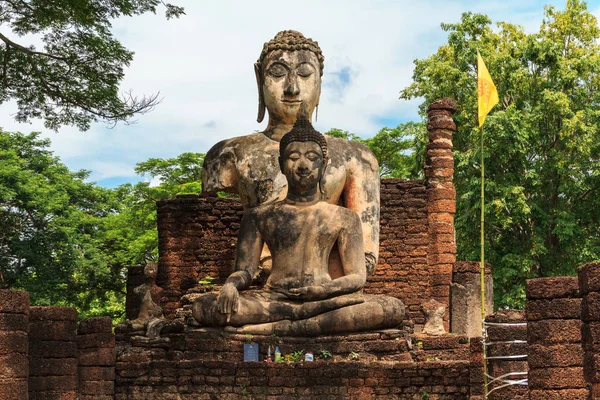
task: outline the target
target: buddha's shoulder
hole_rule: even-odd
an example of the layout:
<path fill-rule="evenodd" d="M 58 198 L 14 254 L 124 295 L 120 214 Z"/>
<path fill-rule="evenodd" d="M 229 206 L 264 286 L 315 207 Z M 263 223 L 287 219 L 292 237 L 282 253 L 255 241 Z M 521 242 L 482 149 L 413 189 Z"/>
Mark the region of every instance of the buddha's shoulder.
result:
<path fill-rule="evenodd" d="M 229 153 L 238 154 L 255 151 L 259 148 L 263 148 L 270 143 L 273 142 L 261 132 L 257 132 L 252 134 L 226 139 L 219 142 L 212 147 L 208 152 L 206 158 L 208 159 L 217 158 Z"/>
<path fill-rule="evenodd" d="M 369 165 L 373 171 L 378 171 L 379 167 L 378 162 L 375 156 L 369 148 L 363 144 L 345 139 L 325 135 L 328 147 L 328 152 L 332 164 L 346 164 L 351 160 L 357 160 L 362 165 Z"/>
<path fill-rule="evenodd" d="M 331 216 L 335 216 L 343 220 L 360 221 L 359 215 L 354 211 L 348 208 L 341 206 L 322 201 L 317 204 L 317 206 L 320 212 L 326 215 Z"/>

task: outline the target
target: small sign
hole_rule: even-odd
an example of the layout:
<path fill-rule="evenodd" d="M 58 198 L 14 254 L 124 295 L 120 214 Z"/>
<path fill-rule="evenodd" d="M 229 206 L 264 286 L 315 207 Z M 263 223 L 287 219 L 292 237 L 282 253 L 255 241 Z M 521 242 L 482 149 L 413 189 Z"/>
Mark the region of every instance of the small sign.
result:
<path fill-rule="evenodd" d="M 310 362 L 314 361 L 314 358 L 313 353 L 309 352 L 305 354 L 305 360 L 306 362 Z"/>
<path fill-rule="evenodd" d="M 248 344 L 244 344 L 244 361 L 251 361 L 258 362 L 259 360 L 259 345 L 256 343 L 252 343 Z"/>

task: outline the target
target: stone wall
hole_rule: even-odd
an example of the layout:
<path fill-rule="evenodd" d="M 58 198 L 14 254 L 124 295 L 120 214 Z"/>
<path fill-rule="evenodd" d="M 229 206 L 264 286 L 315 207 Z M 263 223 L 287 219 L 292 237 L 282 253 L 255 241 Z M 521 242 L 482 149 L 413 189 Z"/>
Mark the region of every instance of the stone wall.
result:
<path fill-rule="evenodd" d="M 528 365 L 527 360 L 528 349 L 527 340 L 527 323 L 524 310 L 501 310 L 486 317 L 487 329 L 487 356 L 491 357 L 488 363 L 488 374 L 496 378 L 506 375 L 506 380 L 523 380 L 527 378 Z M 493 400 L 516 399 L 529 399 L 528 385 L 516 385 L 501 387 L 505 382 L 490 383 L 490 391 L 488 399 Z M 507 375 L 511 373 L 525 373 L 525 375 L 516 374 Z"/>
<path fill-rule="evenodd" d="M 581 316 L 583 321 L 582 332 L 584 367 L 584 375 L 591 388 L 591 399 L 600 399 L 600 262 L 584 264 L 579 269 L 579 288 L 583 298 L 582 303 Z"/>
<path fill-rule="evenodd" d="M 529 377 L 530 400 L 554 399 L 577 400 L 587 400 L 589 395 L 588 385 L 583 375 L 583 354 L 581 342 L 581 298 L 577 277 L 548 277 L 527 280 L 526 293 L 527 297 L 526 312 L 528 325 L 527 329 Z"/>
<path fill-rule="evenodd" d="M 95 317 L 85 319 L 80 322 L 77 332 L 77 344 L 79 355 L 78 371 L 79 381 L 79 400 L 109 400 L 114 399 L 115 359 L 115 336 L 112 332 L 112 321 L 110 317 Z"/>
<path fill-rule="evenodd" d="M 466 335 L 470 337 L 481 337 L 482 333 L 481 300 L 481 289 L 480 262 L 474 261 L 456 261 L 453 266 L 453 274 L 450 289 L 451 296 L 450 300 L 451 304 L 451 324 L 450 329 L 451 333 Z M 486 263 L 484 272 L 485 276 L 484 290 L 486 315 L 493 313 L 493 279 L 490 265 Z"/>
<path fill-rule="evenodd" d="M 30 307 L 29 334 L 29 400 L 36 400 L 57 399 L 72 400 L 77 399 L 78 371 L 78 356 L 76 340 L 77 313 L 75 309 L 67 307 L 37 307 Z"/>
<path fill-rule="evenodd" d="M 29 371 L 28 348 L 29 296 L 27 292 L 11 290 L 0 290 L 0 397 L 4 400 L 17 400 L 28 399 L 28 381 Z"/>
<path fill-rule="evenodd" d="M 167 334 L 171 341 L 158 347 L 144 347 L 131 345 L 125 338 L 120 339 L 116 370 L 116 399 L 237 399 L 246 396 L 255 399 L 297 399 L 304 398 L 367 399 L 469 399 L 471 395 L 482 393 L 481 361 L 481 341 L 475 338 L 472 343 L 465 336 L 449 335 L 434 337 L 424 335 L 398 336 L 399 331 L 389 330 L 379 332 L 310 338 L 295 338 L 251 337 L 261 348 L 261 358 L 265 356 L 266 347 L 275 341 L 284 354 L 302 349 L 313 351 L 316 357 L 321 349 L 326 349 L 334 355 L 334 359 L 294 363 L 241 362 L 243 343 L 249 340 L 242 335 L 228 334 L 218 330 L 197 329 L 183 334 Z M 358 353 L 358 358 L 352 358 L 352 352 Z"/>

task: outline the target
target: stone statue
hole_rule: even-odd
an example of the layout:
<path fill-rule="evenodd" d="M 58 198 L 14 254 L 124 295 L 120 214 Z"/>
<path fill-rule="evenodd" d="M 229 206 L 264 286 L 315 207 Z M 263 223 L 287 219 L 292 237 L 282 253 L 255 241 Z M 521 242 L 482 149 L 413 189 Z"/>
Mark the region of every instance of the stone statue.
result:
<path fill-rule="evenodd" d="M 259 98 L 258 123 L 264 119 L 265 107 L 268 112 L 268 124 L 265 131 L 222 141 L 211 148 L 205 158 L 202 174 L 202 185 L 204 193 L 213 193 L 219 191 L 238 193 L 245 210 L 286 198 L 287 183 L 278 166 L 279 141 L 293 126 L 301 104 L 305 106 L 310 120 L 319 103 L 324 62 L 324 58 L 317 42 L 306 38 L 297 31 L 281 31 L 273 39 L 265 44 L 255 67 Z M 380 188 L 378 163 L 371 151 L 363 145 L 338 138 L 326 137 L 329 154 L 329 165 L 321 182 L 324 201 L 349 208 L 359 214 L 365 252 L 364 256 L 368 275 L 374 271 L 379 251 L 379 208 Z M 339 253 L 334 247 L 329 262 L 330 275 L 335 278 L 342 275 Z M 264 249 L 260 261 L 269 259 L 268 250 Z"/>
<path fill-rule="evenodd" d="M 148 262 L 144 269 L 145 282 L 132 290 L 138 296 L 140 303 L 139 313 L 136 319 L 131 321 L 127 321 L 127 325 L 130 327 L 131 331 L 141 331 L 144 336 L 133 336 L 131 340 L 141 343 L 164 343 L 169 341 L 169 338 L 160 338 L 160 333 L 165 325 L 162 308 L 159 306 L 162 290 L 156 283 L 156 278 L 158 267 L 155 262 Z"/>
<path fill-rule="evenodd" d="M 425 324 L 423 329 L 423 333 L 436 336 L 441 335 L 446 333 L 443 322 L 443 318 L 445 314 L 446 310 L 446 306 L 443 304 L 433 299 L 430 299 L 421 305 L 421 310 L 423 311 L 425 318 Z"/>
<path fill-rule="evenodd" d="M 329 165 L 329 142 L 314 129 L 306 117 L 299 117 L 291 131 L 283 136 L 279 144 L 279 164 L 288 186 L 285 199 L 257 206 L 247 211 L 242 219 L 238 241 L 235 273 L 231 274 L 218 294 L 208 293 L 198 298 L 193 304 L 193 317 L 203 326 L 232 326 L 228 330 L 243 333 L 306 336 L 398 327 L 404 316 L 404 305 L 400 300 L 392 297 L 363 295 L 361 291 L 367 280 L 360 215 L 350 209 L 322 201 L 323 182 Z M 261 252 L 265 242 L 272 253 L 272 269 L 263 290 L 247 290 L 259 265 Z M 332 279 L 328 265 L 329 256 L 333 246 L 337 246 L 343 276 Z"/>

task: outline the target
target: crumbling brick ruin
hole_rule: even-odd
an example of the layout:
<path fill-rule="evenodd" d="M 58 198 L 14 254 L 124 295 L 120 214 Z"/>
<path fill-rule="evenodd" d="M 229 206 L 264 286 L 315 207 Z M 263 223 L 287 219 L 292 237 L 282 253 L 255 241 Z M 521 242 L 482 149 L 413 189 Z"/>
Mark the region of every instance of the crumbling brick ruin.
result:
<path fill-rule="evenodd" d="M 478 262 L 457 262 L 454 230 L 455 194 L 453 183 L 452 139 L 454 103 L 447 99 L 432 104 L 429 113 L 426 177 L 425 181 L 382 180 L 380 256 L 375 275 L 371 276 L 364 292 L 400 297 L 407 306 L 407 321 L 396 329 L 312 338 L 244 336 L 217 329 L 186 326 L 190 294 L 211 288 L 198 288 L 198 281 L 208 275 L 215 277 L 214 284 L 222 283 L 233 269 L 236 239 L 243 210 L 238 200 L 186 195 L 158 203 L 159 246 L 160 256 L 157 283 L 163 289 L 162 306 L 168 319 L 160 341 L 140 341 L 122 324 L 113 329 L 108 316 L 77 321 L 76 311 L 66 307 L 30 307 L 27 292 L 0 289 L 0 400 L 44 399 L 80 400 L 137 399 L 301 399 L 305 398 L 352 399 L 484 399 L 483 344 L 477 319 L 479 309 Z M 490 360 L 489 369 L 493 375 L 529 369 L 529 387 L 510 387 L 494 391 L 489 399 L 525 398 L 536 399 L 586 400 L 600 398 L 600 262 L 579 267 L 579 277 L 540 278 L 528 282 L 526 311 L 502 311 L 488 317 L 489 322 L 522 324 L 488 327 L 489 341 L 499 342 L 487 347 L 490 357 L 527 354 L 527 360 Z M 332 358 L 301 363 L 243 362 L 244 345 L 250 340 L 260 345 L 259 359 L 266 357 L 269 346 L 279 345 L 284 354 L 302 350 L 316 355 L 330 353 Z M 436 336 L 421 334 L 424 319 L 420 305 L 432 298 L 447 306 L 445 328 L 453 333 Z M 135 318 L 139 305 L 130 290 L 143 282 L 143 266 L 131 267 L 128 279 L 127 318 Z M 491 299 L 491 283 L 485 294 Z"/>

